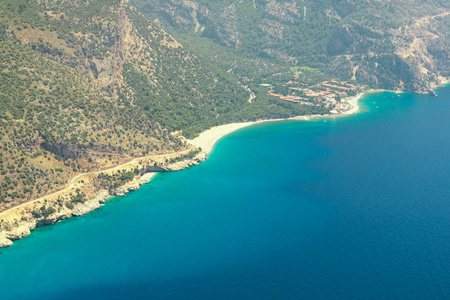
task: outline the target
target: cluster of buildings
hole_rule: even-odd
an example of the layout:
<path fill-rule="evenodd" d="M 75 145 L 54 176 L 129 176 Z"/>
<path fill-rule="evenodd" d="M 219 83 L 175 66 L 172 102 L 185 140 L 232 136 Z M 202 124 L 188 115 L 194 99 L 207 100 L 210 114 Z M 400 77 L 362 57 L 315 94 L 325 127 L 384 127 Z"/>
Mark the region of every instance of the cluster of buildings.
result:
<path fill-rule="evenodd" d="M 289 95 L 285 96 L 280 94 L 276 94 L 273 90 L 269 90 L 268 93 L 269 95 L 274 96 L 282 100 L 295 103 L 298 103 L 302 105 L 314 106 L 315 104 L 307 98 L 293 95 Z"/>
<path fill-rule="evenodd" d="M 298 104 L 311 106 L 318 105 L 324 105 L 328 108 L 332 108 L 331 113 L 337 113 L 340 111 L 350 110 L 351 106 L 345 102 L 341 102 L 341 99 L 346 97 L 355 95 L 361 87 L 345 82 L 334 80 L 329 81 L 325 81 L 310 87 L 298 87 L 301 85 L 296 82 L 290 81 L 285 85 L 283 85 L 283 92 L 276 92 L 276 88 L 270 84 L 261 84 L 259 86 L 267 89 L 269 95 L 279 98 L 281 100 Z"/>

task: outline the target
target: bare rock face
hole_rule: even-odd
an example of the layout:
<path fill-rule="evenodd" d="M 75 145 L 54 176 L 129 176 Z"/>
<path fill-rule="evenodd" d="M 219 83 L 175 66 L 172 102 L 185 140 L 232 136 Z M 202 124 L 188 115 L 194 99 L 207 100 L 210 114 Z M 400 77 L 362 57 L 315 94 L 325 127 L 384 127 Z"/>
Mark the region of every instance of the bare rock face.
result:
<path fill-rule="evenodd" d="M 30 235 L 30 229 L 27 223 L 23 225 L 16 228 L 10 232 L 6 232 L 5 237 L 10 240 L 17 240 Z"/>
<path fill-rule="evenodd" d="M 0 248 L 3 248 L 8 247 L 13 245 L 13 243 L 10 239 L 6 238 L 6 237 L 4 233 L 0 233 Z"/>
<path fill-rule="evenodd" d="M 152 177 L 154 173 L 147 173 L 143 175 L 140 178 L 127 183 L 124 185 L 115 189 L 112 193 L 113 194 L 117 196 L 123 196 L 132 191 L 139 190 L 140 186 L 151 181 L 151 177 Z M 166 171 L 165 169 L 161 169 L 162 171 Z"/>
<path fill-rule="evenodd" d="M 35 223 L 33 222 L 26 222 L 15 228 L 10 231 L 0 233 L 0 248 L 3 248 L 8 247 L 13 245 L 12 241 L 21 239 L 21 238 L 29 236 L 31 231 L 35 228 Z"/>
<path fill-rule="evenodd" d="M 65 207 L 61 207 L 59 211 L 53 213 L 46 217 L 41 216 L 37 218 L 32 217 L 30 212 L 33 207 L 29 208 L 28 211 L 22 212 L 23 218 L 10 220 L 5 222 L 9 227 L 0 233 L 0 248 L 4 247 L 8 247 L 12 245 L 12 241 L 20 239 L 29 236 L 31 231 L 37 227 L 55 224 L 55 223 L 73 216 L 81 216 L 99 208 L 101 205 L 110 194 L 107 190 L 100 190 L 96 196 L 96 197 L 83 203 L 79 203 L 71 210 Z M 42 203 L 30 204 L 31 205 L 40 206 Z"/>
<path fill-rule="evenodd" d="M 99 202 L 97 201 L 90 200 L 83 203 L 79 203 L 74 207 L 73 211 L 73 215 L 76 216 L 81 216 L 86 214 L 92 211 L 97 209 L 101 206 Z"/>
<path fill-rule="evenodd" d="M 187 159 L 164 166 L 154 167 L 158 169 L 153 170 L 151 167 L 151 172 L 169 172 L 182 170 L 191 166 L 197 165 L 198 164 L 206 159 L 206 153 L 198 153 L 195 157 L 191 159 Z M 111 191 L 111 194 L 118 196 L 123 196 L 132 191 L 139 190 L 140 186 L 146 183 L 150 182 L 151 178 L 154 173 L 147 173 L 142 175 L 139 179 L 136 179 L 125 184 Z M 146 169 L 149 170 L 149 168 Z"/>
<path fill-rule="evenodd" d="M 237 26 L 237 22 L 236 9 L 235 5 L 231 5 L 222 12 L 217 16 L 209 19 L 205 26 L 205 29 L 202 36 L 207 37 L 227 47 L 232 48 L 239 48 L 241 42 L 239 36 L 239 32 Z"/>
<path fill-rule="evenodd" d="M 72 212 L 70 211 L 63 211 L 65 212 L 57 213 L 54 215 L 55 221 L 55 222 L 70 218 L 72 216 Z"/>
<path fill-rule="evenodd" d="M 140 186 L 138 182 L 132 182 L 124 185 L 115 189 L 113 194 L 117 196 L 123 196 L 132 191 L 138 190 Z"/>
<path fill-rule="evenodd" d="M 78 203 L 74 208 L 72 212 L 73 216 L 79 216 L 84 215 L 88 213 L 101 207 L 101 205 L 110 194 L 107 190 L 101 190 L 94 199 L 86 201 L 87 202 L 82 203 Z"/>
<path fill-rule="evenodd" d="M 272 19 L 288 25 L 297 24 L 305 19 L 303 14 L 304 10 L 302 5 L 295 2 L 294 0 L 288 1 L 280 1 L 270 0 L 265 3 L 264 11 L 268 19 Z"/>
<path fill-rule="evenodd" d="M 185 160 L 171 164 L 165 167 L 166 171 L 178 171 L 198 164 L 206 159 L 206 155 L 202 153 L 201 153 L 197 155 L 197 156 L 190 160 Z"/>
<path fill-rule="evenodd" d="M 30 232 L 37 227 L 50 225 L 73 216 L 81 216 L 99 208 L 111 194 L 118 196 L 122 196 L 131 191 L 138 190 L 141 185 L 150 182 L 154 172 L 144 174 L 139 178 L 127 183 L 124 185 L 115 189 L 111 193 L 107 190 L 100 190 L 95 197 L 82 203 L 77 203 L 73 209 L 60 205 L 54 205 L 58 203 L 49 203 L 45 200 L 46 205 L 58 207 L 58 210 L 49 215 L 36 217 L 31 212 L 38 207 L 42 207 L 43 203 L 30 203 L 30 207 L 26 208 L 19 215 L 19 219 L 16 212 L 13 216 L 5 217 L 5 224 L 4 231 L 0 231 L 0 248 L 4 247 L 8 247 L 12 245 L 14 241 L 30 235 Z M 162 171 L 173 171 L 180 170 L 199 163 L 207 158 L 205 153 L 199 153 L 196 157 L 167 166 L 161 167 Z M 66 201 L 69 199 L 63 197 Z"/>
<path fill-rule="evenodd" d="M 425 93 L 439 85 L 441 78 L 450 76 L 450 33 L 448 29 L 450 17 L 448 2 L 437 0 L 428 1 L 410 0 L 383 1 L 343 0 L 329 0 L 323 1 L 301 0 L 206 1 L 192 0 L 134 0 L 135 5 L 139 6 L 143 3 L 160 18 L 168 20 L 174 29 L 208 38 L 225 47 L 238 48 L 247 53 L 255 53 L 261 57 L 283 61 L 293 64 L 321 64 L 333 76 L 351 80 L 377 88 Z M 208 11 L 201 15 L 202 9 Z M 185 22 L 175 21 L 181 19 Z"/>

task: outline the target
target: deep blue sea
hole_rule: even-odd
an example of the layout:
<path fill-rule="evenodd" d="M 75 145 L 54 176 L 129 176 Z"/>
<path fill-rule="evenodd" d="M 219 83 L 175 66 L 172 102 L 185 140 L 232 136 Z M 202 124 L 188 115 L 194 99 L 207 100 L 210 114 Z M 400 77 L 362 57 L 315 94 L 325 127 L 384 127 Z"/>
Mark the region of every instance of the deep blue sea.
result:
<path fill-rule="evenodd" d="M 160 174 L 138 191 L 110 201 L 102 208 L 87 215 L 35 230 L 30 237 L 15 242 L 13 247 L 0 250 L 0 299 L 318 299 L 450 299 L 450 87 L 438 90 L 439 97 L 410 94 L 383 93 L 366 96 L 361 103 L 361 113 L 344 118 L 308 121 L 289 121 L 261 124 L 235 132 L 219 142 L 207 161 L 195 167 L 175 173 Z"/>

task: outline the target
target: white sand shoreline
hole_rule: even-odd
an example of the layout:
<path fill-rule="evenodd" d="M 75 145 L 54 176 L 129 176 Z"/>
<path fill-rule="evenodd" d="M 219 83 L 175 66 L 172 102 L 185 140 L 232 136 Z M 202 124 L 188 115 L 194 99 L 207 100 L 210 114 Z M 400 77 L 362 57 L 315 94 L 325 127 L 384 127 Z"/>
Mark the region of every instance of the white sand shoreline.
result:
<path fill-rule="evenodd" d="M 192 140 L 187 141 L 193 145 L 202 148 L 202 152 L 198 156 L 204 160 L 206 156 L 212 149 L 215 144 L 223 137 L 239 129 L 259 123 L 292 120 L 302 120 L 319 119 L 343 117 L 359 112 L 358 101 L 365 95 L 371 93 L 379 93 L 387 90 L 368 90 L 344 101 L 351 105 L 351 109 L 339 114 L 313 115 L 308 115 L 282 119 L 262 120 L 251 122 L 232 123 L 214 127 L 201 133 L 200 136 Z M 18 221 L 19 209 L 30 206 L 32 210 L 34 205 L 40 205 L 40 202 L 49 200 L 73 189 L 78 180 L 84 176 L 88 176 L 92 174 L 98 174 L 102 172 L 116 171 L 135 164 L 139 164 L 141 160 L 151 157 L 169 157 L 175 154 L 182 154 L 183 152 L 190 151 L 190 149 L 184 150 L 172 153 L 136 158 L 129 162 L 101 171 L 95 171 L 90 173 L 80 174 L 71 179 L 67 187 L 50 195 L 47 195 L 37 199 L 23 203 L 17 206 L 12 207 L 0 213 L 0 219 L 5 220 L 9 217 Z M 0 231 L 0 248 L 7 247 L 12 245 L 12 240 L 20 239 L 29 235 L 31 230 L 35 228 L 38 219 L 29 221 L 20 221 L 22 225 L 16 227 L 12 238 L 6 235 L 6 231 Z M 139 184 L 148 183 L 157 173 L 153 172 L 145 174 L 138 179 L 142 182 Z M 99 200 L 105 200 L 110 197 L 106 196 Z M 450 82 L 448 80 L 442 84 L 445 85 Z M 395 91 L 395 93 L 400 93 L 400 91 Z"/>
<path fill-rule="evenodd" d="M 382 92 L 382 90 L 370 90 L 361 93 L 353 97 L 344 100 L 351 105 L 351 109 L 339 114 L 309 115 L 299 116 L 288 118 L 262 120 L 246 122 L 232 123 L 213 127 L 201 133 L 198 137 L 187 141 L 191 144 L 201 148 L 203 152 L 210 153 L 214 146 L 220 139 L 237 130 L 256 124 L 268 122 L 273 122 L 291 120 L 306 120 L 324 118 L 333 118 L 342 117 L 354 114 L 359 111 L 358 101 L 365 95 L 369 93 L 373 93 Z"/>

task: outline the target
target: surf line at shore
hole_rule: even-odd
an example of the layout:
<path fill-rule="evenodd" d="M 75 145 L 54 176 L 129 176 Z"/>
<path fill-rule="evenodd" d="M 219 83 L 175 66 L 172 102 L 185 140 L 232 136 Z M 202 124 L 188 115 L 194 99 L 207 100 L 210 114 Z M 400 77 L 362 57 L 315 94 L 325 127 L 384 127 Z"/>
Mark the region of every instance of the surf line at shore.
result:
<path fill-rule="evenodd" d="M 352 107 L 348 110 L 337 114 L 311 115 L 296 116 L 290 118 L 268 119 L 253 121 L 233 123 L 216 126 L 209 129 L 203 132 L 197 137 L 188 141 L 191 145 L 201 148 L 203 153 L 209 154 L 212 150 L 214 146 L 219 140 L 237 130 L 256 124 L 268 122 L 276 122 L 290 120 L 301 120 L 305 121 L 313 119 L 322 119 L 343 117 L 355 114 L 359 112 L 359 100 L 367 95 L 388 92 L 399 94 L 404 93 L 404 91 L 398 90 L 374 89 L 370 89 L 361 92 L 355 96 L 344 99 L 344 101 Z M 440 87 L 450 85 L 450 78 L 442 79 Z"/>
<path fill-rule="evenodd" d="M 76 185 L 82 182 L 81 178 L 87 176 L 98 174 L 104 172 L 109 172 L 129 170 L 133 169 L 137 165 L 141 165 L 145 160 L 158 157 L 163 160 L 190 151 L 196 147 L 189 147 L 191 148 L 179 151 L 165 154 L 136 158 L 129 162 L 106 170 L 93 172 L 84 174 L 80 174 L 71 180 L 68 187 L 52 194 L 10 208 L 0 213 L 0 223 L 6 221 L 18 221 L 15 227 L 5 231 L 0 226 L 0 248 L 7 247 L 13 245 L 12 240 L 17 240 L 29 235 L 34 228 L 40 224 L 39 220 L 27 220 L 22 218 L 21 214 L 41 206 L 43 202 L 54 202 L 58 196 L 67 192 L 71 194 Z M 170 164 L 166 167 L 166 171 L 177 171 L 195 165 L 204 161 L 212 150 L 214 146 L 219 140 L 235 131 L 255 124 L 291 120 L 301 120 L 305 121 L 313 119 L 321 119 L 345 117 L 359 112 L 359 100 L 364 96 L 383 92 L 402 93 L 402 91 L 376 90 L 371 89 L 360 93 L 353 97 L 344 99 L 344 102 L 350 105 L 350 109 L 346 111 L 336 114 L 312 115 L 306 115 L 287 118 L 257 120 L 257 121 L 234 123 L 217 126 L 209 129 L 201 133 L 197 138 L 185 141 L 202 150 L 196 156 L 190 159 Z M 75 207 L 75 211 L 64 206 L 58 216 L 52 215 L 54 222 L 45 223 L 42 225 L 50 225 L 61 220 L 76 216 L 83 215 L 100 207 L 106 199 L 113 197 L 108 190 L 101 190 L 84 203 L 78 203 Z M 138 189 L 143 184 L 150 182 L 152 178 L 159 171 L 151 171 L 116 189 L 115 196 L 122 196 L 130 191 Z M 449 82 L 448 80 L 442 83 L 445 87 Z M 42 221 L 50 221 L 52 220 L 46 219 Z"/>
<path fill-rule="evenodd" d="M 151 181 L 152 177 L 161 171 L 167 172 L 180 170 L 199 163 L 204 160 L 205 154 L 200 152 L 194 157 L 190 157 L 180 161 L 170 162 L 172 158 L 182 157 L 192 151 L 197 149 L 190 147 L 186 149 L 166 154 L 158 155 L 152 155 L 133 159 L 132 161 L 104 170 L 81 174 L 74 177 L 69 183 L 67 187 L 49 195 L 14 206 L 0 213 L 0 248 L 8 247 L 13 245 L 13 241 L 29 236 L 31 231 L 38 227 L 46 225 L 51 225 L 65 219 L 86 214 L 101 207 L 105 201 L 112 196 L 123 196 L 131 191 L 138 190 L 140 186 Z M 93 186 L 93 180 L 100 174 L 116 174 L 120 172 L 135 172 L 137 167 L 139 170 L 139 175 L 122 185 L 110 190 Z M 169 164 L 155 167 L 158 170 L 149 170 L 148 167 L 156 161 L 161 162 L 169 162 Z M 77 193 L 82 193 L 86 198 L 82 201 L 72 202 L 73 198 Z M 43 207 L 52 207 L 53 211 L 46 216 L 40 213 Z"/>
<path fill-rule="evenodd" d="M 202 151 L 208 154 L 210 153 L 217 142 L 224 137 L 238 130 L 252 125 L 269 122 L 276 122 L 290 120 L 303 120 L 303 121 L 322 118 L 335 118 L 347 116 L 358 113 L 359 109 L 358 103 L 361 98 L 367 94 L 382 92 L 382 90 L 368 90 L 345 100 L 351 107 L 350 109 L 339 114 L 310 115 L 298 116 L 289 118 L 269 119 L 245 122 L 232 123 L 213 127 L 203 132 L 197 137 L 187 141 L 191 144 L 202 149 Z"/>
<path fill-rule="evenodd" d="M 46 225 L 50 225 L 61 220 L 69 218 L 73 216 L 80 216 L 99 208 L 106 199 L 112 196 L 109 191 L 101 190 L 90 200 L 77 204 L 72 210 L 67 207 L 62 207 L 62 211 L 55 215 L 53 219 L 39 220 L 32 218 L 31 220 L 22 218 L 26 211 L 36 209 L 44 203 L 50 204 L 57 201 L 58 196 L 66 196 L 72 193 L 74 189 L 81 179 L 93 175 L 99 174 L 103 172 L 111 172 L 133 168 L 149 157 L 144 157 L 135 159 L 127 163 L 106 170 L 83 174 L 78 175 L 71 180 L 69 185 L 64 189 L 49 195 L 18 205 L 0 213 L 0 220 L 7 221 L 12 221 L 19 220 L 16 228 L 12 228 L 11 232 L 0 231 L 0 248 L 7 247 L 13 245 L 12 240 L 17 240 L 27 236 L 42 222 Z M 187 140 L 191 145 L 202 149 L 202 151 L 188 163 L 182 161 L 174 164 L 167 169 L 180 170 L 193 165 L 197 164 L 206 159 L 206 155 L 210 152 L 215 144 L 222 138 L 235 131 L 248 126 L 260 123 L 290 120 L 306 120 L 322 118 L 333 118 L 347 116 L 358 112 L 358 100 L 368 92 L 364 92 L 356 96 L 345 100 L 350 105 L 350 109 L 339 114 L 311 115 L 300 116 L 283 119 L 277 119 L 261 120 L 249 122 L 232 123 L 214 127 L 203 132 L 196 138 L 191 140 Z M 116 189 L 115 196 L 122 196 L 132 190 L 139 189 L 140 185 L 150 182 L 151 178 L 158 173 L 156 172 L 145 174 L 139 178 Z M 179 153 L 170 153 L 163 155 L 157 155 L 153 157 L 169 157 Z M 190 151 L 189 149 L 180 152 Z"/>

